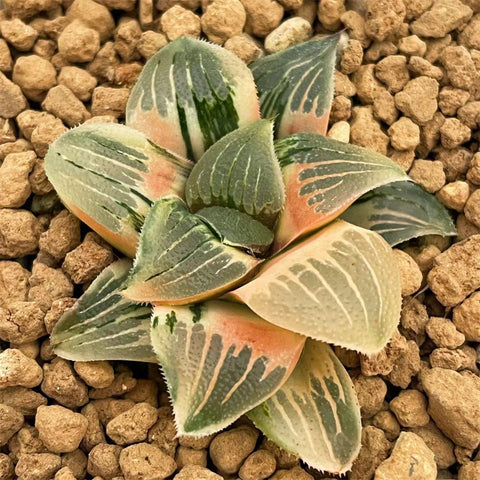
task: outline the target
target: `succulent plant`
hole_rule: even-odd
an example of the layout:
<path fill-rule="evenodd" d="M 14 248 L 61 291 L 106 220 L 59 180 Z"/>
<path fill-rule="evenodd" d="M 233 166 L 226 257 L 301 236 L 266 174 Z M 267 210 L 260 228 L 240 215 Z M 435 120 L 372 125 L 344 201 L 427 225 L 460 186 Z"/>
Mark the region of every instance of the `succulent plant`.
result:
<path fill-rule="evenodd" d="M 126 256 L 104 270 L 72 309 L 66 312 L 53 331 L 52 344 L 56 354 L 72 360 L 130 360 L 160 363 L 165 377 L 179 435 L 205 436 L 224 428 L 246 413 L 269 438 L 317 469 L 341 473 L 349 469 L 360 448 L 360 412 L 350 377 L 328 344 L 345 347 L 369 355 L 381 351 L 397 327 L 401 304 L 400 276 L 390 246 L 423 234 L 454 235 L 451 219 L 437 200 L 409 181 L 403 170 L 383 155 L 325 137 L 332 96 L 338 34 L 313 40 L 256 61 L 248 68 L 230 52 L 206 42 L 184 38 L 171 42 L 148 61 L 128 101 L 126 125 L 98 123 L 79 126 L 62 135 L 50 148 L 46 160 L 46 171 L 66 207 Z"/>

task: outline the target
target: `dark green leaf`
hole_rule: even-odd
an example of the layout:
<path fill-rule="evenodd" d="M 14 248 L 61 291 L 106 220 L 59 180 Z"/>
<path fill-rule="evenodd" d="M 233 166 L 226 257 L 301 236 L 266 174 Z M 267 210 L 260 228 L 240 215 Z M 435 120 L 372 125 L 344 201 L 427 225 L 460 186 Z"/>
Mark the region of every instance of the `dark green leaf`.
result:
<path fill-rule="evenodd" d="M 225 207 L 214 206 L 202 209 L 195 214 L 211 227 L 219 237 L 222 242 L 227 245 L 245 248 L 259 254 L 266 252 L 272 243 L 274 238 L 273 232 L 266 227 L 261 223 L 244 213 L 234 209 Z"/>

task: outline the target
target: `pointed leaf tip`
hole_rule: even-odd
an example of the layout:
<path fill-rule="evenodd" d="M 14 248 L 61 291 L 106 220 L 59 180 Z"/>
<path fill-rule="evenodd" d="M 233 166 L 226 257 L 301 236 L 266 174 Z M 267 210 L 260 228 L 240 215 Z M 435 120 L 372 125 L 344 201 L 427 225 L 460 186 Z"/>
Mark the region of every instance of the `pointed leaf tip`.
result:
<path fill-rule="evenodd" d="M 173 305 L 193 303 L 218 295 L 241 283 L 259 263 L 257 259 L 236 248 L 224 245 L 201 219 L 190 213 L 180 198 L 170 197 L 157 201 L 147 217 L 140 238 L 136 259 L 124 295 L 134 301 Z"/>
<path fill-rule="evenodd" d="M 328 345 L 311 340 L 307 340 L 302 356 L 294 371 L 285 384 L 271 397 L 262 404 L 249 412 L 248 416 L 265 435 L 281 447 L 299 457 L 309 465 L 316 469 L 337 474 L 342 474 L 349 470 L 360 449 L 361 433 L 361 425 L 360 410 L 352 382 L 345 369 Z"/>
<path fill-rule="evenodd" d="M 196 216 L 203 220 L 218 236 L 221 242 L 227 245 L 244 248 L 248 251 L 263 254 L 268 250 L 274 239 L 273 232 L 261 223 L 248 215 L 235 209 L 224 207 L 214 206 L 204 208 L 196 212 Z"/>
<path fill-rule="evenodd" d="M 390 245 L 394 246 L 411 239 L 427 235 L 453 236 L 457 233 L 451 217 L 446 208 L 439 202 L 435 196 L 428 193 L 421 187 L 411 182 L 396 182 L 373 190 L 362 197 L 342 214 L 343 219 L 361 227 L 375 231 L 383 237 Z"/>
<path fill-rule="evenodd" d="M 236 209 L 249 215 L 270 228 L 274 225 L 284 203 L 284 187 L 281 171 L 274 151 L 273 138 L 273 126 L 271 120 L 260 120 L 252 124 L 234 131 L 221 139 L 206 152 L 195 166 L 187 182 L 185 195 L 187 203 L 193 212 L 209 206 L 222 206 Z"/>
<path fill-rule="evenodd" d="M 266 56 L 250 64 L 259 93 L 262 117 L 267 118 L 276 118 L 276 137 L 281 138 L 291 134 L 302 132 L 310 132 L 322 134 L 326 133 L 334 88 L 333 83 L 337 44 L 341 34 L 334 34 L 290 47 L 278 53 Z"/>
<path fill-rule="evenodd" d="M 286 189 L 286 197 L 285 208 L 280 215 L 276 231 L 274 250 L 277 251 L 300 237 L 316 230 L 336 218 L 363 194 L 376 187 L 395 181 L 406 180 L 408 176 L 399 166 L 385 156 L 364 148 L 342 142 L 320 135 L 307 133 L 293 135 L 275 142 L 275 149 L 281 166 Z"/>
<path fill-rule="evenodd" d="M 397 265 L 390 246 L 376 233 L 349 224 L 343 221 L 336 221 L 310 237 L 268 261 L 253 280 L 233 292 L 233 296 L 241 300 L 260 316 L 279 326 L 325 342 L 331 343 L 368 354 L 376 353 L 386 345 L 397 326 L 400 317 L 401 299 L 400 277 Z"/>
<path fill-rule="evenodd" d="M 203 304 L 173 307 L 169 306 L 155 307 L 152 325 L 152 342 L 166 379 L 174 410 L 178 433 L 198 436 L 211 434 L 229 425 L 243 414 L 269 397 L 285 382 L 293 370 L 300 356 L 305 341 L 304 337 L 277 327 L 263 320 L 243 305 L 222 301 L 211 301 Z"/>
<path fill-rule="evenodd" d="M 64 314 L 56 325 L 51 336 L 51 343 L 54 351 L 58 356 L 76 361 L 111 360 L 125 360 L 149 362 L 155 362 L 155 358 L 150 341 L 150 326 L 151 308 L 135 304 L 124 299 L 121 294 L 122 287 L 132 266 L 131 259 L 122 259 L 105 268 L 74 306 Z"/>
<path fill-rule="evenodd" d="M 127 105 L 127 124 L 143 132 L 153 141 L 185 157 L 198 160 L 207 149 L 226 134 L 259 118 L 259 105 L 252 74 L 243 62 L 231 52 L 218 46 L 199 40 L 182 37 L 165 46 L 147 62 L 133 90 Z"/>

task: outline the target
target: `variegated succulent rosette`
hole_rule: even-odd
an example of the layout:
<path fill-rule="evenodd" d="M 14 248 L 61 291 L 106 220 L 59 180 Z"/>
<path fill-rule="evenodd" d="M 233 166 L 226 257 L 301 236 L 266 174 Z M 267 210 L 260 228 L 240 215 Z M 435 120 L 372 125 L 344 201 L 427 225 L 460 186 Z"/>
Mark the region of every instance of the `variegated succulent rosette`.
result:
<path fill-rule="evenodd" d="M 126 125 L 100 123 L 78 126 L 60 137 L 50 148 L 46 160 L 47 174 L 67 208 L 126 256 L 106 268 L 56 326 L 51 339 L 55 353 L 70 360 L 130 360 L 160 363 L 165 377 L 179 435 L 203 436 L 221 430 L 246 413 L 260 430 L 276 443 L 317 469 L 341 473 L 349 469 L 360 448 L 360 412 L 350 377 L 328 344 L 338 345 L 370 355 L 382 350 L 398 325 L 401 303 L 400 277 L 390 246 L 424 234 L 452 235 L 455 231 L 447 211 L 431 196 L 410 182 L 402 169 L 383 155 L 325 137 L 331 101 L 338 35 L 319 38 L 260 59 L 248 67 L 227 50 L 202 41 L 181 38 L 164 47 L 148 61 L 128 101 Z"/>

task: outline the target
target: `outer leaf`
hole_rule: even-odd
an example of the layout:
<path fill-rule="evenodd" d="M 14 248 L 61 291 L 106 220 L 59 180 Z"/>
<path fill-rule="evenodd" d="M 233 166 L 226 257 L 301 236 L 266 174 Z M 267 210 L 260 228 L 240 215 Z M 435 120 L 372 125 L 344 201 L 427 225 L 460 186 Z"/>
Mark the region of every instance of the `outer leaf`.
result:
<path fill-rule="evenodd" d="M 328 126 L 328 121 L 334 89 L 333 81 L 337 46 L 340 36 L 336 34 L 294 46 L 275 54 L 264 57 L 250 64 L 259 92 L 262 117 L 267 118 L 277 118 L 276 127 L 276 137 L 281 138 L 288 135 L 300 132 L 309 132 L 325 134 Z"/>
<path fill-rule="evenodd" d="M 337 217 L 362 195 L 372 189 L 390 182 L 407 179 L 405 172 L 396 164 L 386 157 L 370 150 L 314 134 L 297 134 L 276 142 L 275 148 L 282 168 L 287 194 L 285 208 L 280 217 L 275 240 L 275 250 L 279 249 L 301 236 L 318 229 Z"/>
<path fill-rule="evenodd" d="M 234 209 L 226 207 L 213 206 L 202 209 L 195 214 L 204 221 L 219 237 L 222 243 L 233 246 L 242 247 L 257 253 L 265 253 L 273 242 L 274 238 L 273 232 L 266 227 L 261 223 L 244 213 Z"/>
<path fill-rule="evenodd" d="M 396 262 L 388 245 L 379 235 L 341 221 L 337 221 L 285 252 L 273 258 L 252 281 L 233 292 L 234 296 L 242 301 L 263 318 L 279 326 L 314 338 L 369 354 L 378 352 L 386 345 L 398 324 L 401 304 L 400 278 Z"/>
<path fill-rule="evenodd" d="M 179 198 L 165 198 L 156 202 L 147 217 L 140 239 L 137 255 L 127 288 L 123 293 L 128 298 L 134 301 L 173 305 L 194 303 L 224 292 L 239 284 L 260 261 L 238 249 L 222 244 L 206 225 L 196 216 L 188 212 L 184 203 Z"/>
<path fill-rule="evenodd" d="M 51 342 L 55 353 L 64 358 L 77 361 L 108 360 L 126 360 L 150 362 L 156 361 L 150 342 L 150 326 L 151 308 L 138 305 L 126 300 L 121 296 L 120 292 L 132 265 L 131 260 L 123 259 L 110 265 L 97 277 L 86 292 L 73 307 L 65 313 L 55 327 L 51 337 Z"/>
<path fill-rule="evenodd" d="M 156 143 L 189 158 L 199 159 L 205 150 L 226 134 L 259 118 L 258 100 L 252 75 L 244 63 L 232 53 L 218 46 L 190 38 L 182 37 L 172 42 L 157 53 L 147 62 L 133 90 L 127 105 L 127 124 L 143 132 Z"/>
<path fill-rule="evenodd" d="M 307 340 L 303 354 L 295 370 L 281 389 L 264 403 L 251 411 L 248 415 L 263 433 L 280 446 L 303 459 L 306 463 L 319 470 L 340 474 L 349 470 L 360 449 L 361 431 L 360 411 L 353 385 L 348 374 L 329 346 L 319 342 Z"/>
<path fill-rule="evenodd" d="M 214 301 L 193 306 L 175 307 L 155 307 L 152 326 L 152 342 L 165 375 L 172 400 L 179 434 L 206 435 L 226 427 L 241 415 L 270 396 L 285 382 L 297 363 L 305 341 L 304 337 L 277 327 L 261 319 L 243 305 L 221 301 Z"/>
<path fill-rule="evenodd" d="M 191 163 L 153 144 L 142 134 L 126 126 L 110 123 L 79 126 L 64 134 L 51 145 L 45 160 L 45 168 L 48 176 L 65 205 L 78 217 L 114 246 L 130 257 L 134 257 L 140 229 L 154 199 L 173 193 L 182 196 L 186 179 L 192 167 Z"/>
<path fill-rule="evenodd" d="M 187 203 L 192 210 L 196 211 L 202 208 L 214 205 L 234 208 L 251 216 L 269 227 L 273 226 L 283 206 L 284 200 L 284 187 L 281 171 L 276 158 L 273 145 L 273 126 L 271 121 L 263 120 L 235 131 L 227 135 L 210 148 L 195 166 L 187 182 L 185 195 Z"/>
<path fill-rule="evenodd" d="M 419 186 L 410 182 L 397 182 L 376 189 L 363 196 L 343 213 L 342 218 L 354 224 L 374 231 L 381 235 L 389 244 L 393 246 L 413 238 L 431 234 L 446 236 L 453 236 L 457 234 L 450 215 L 443 205 L 432 195 L 428 193 Z"/>

